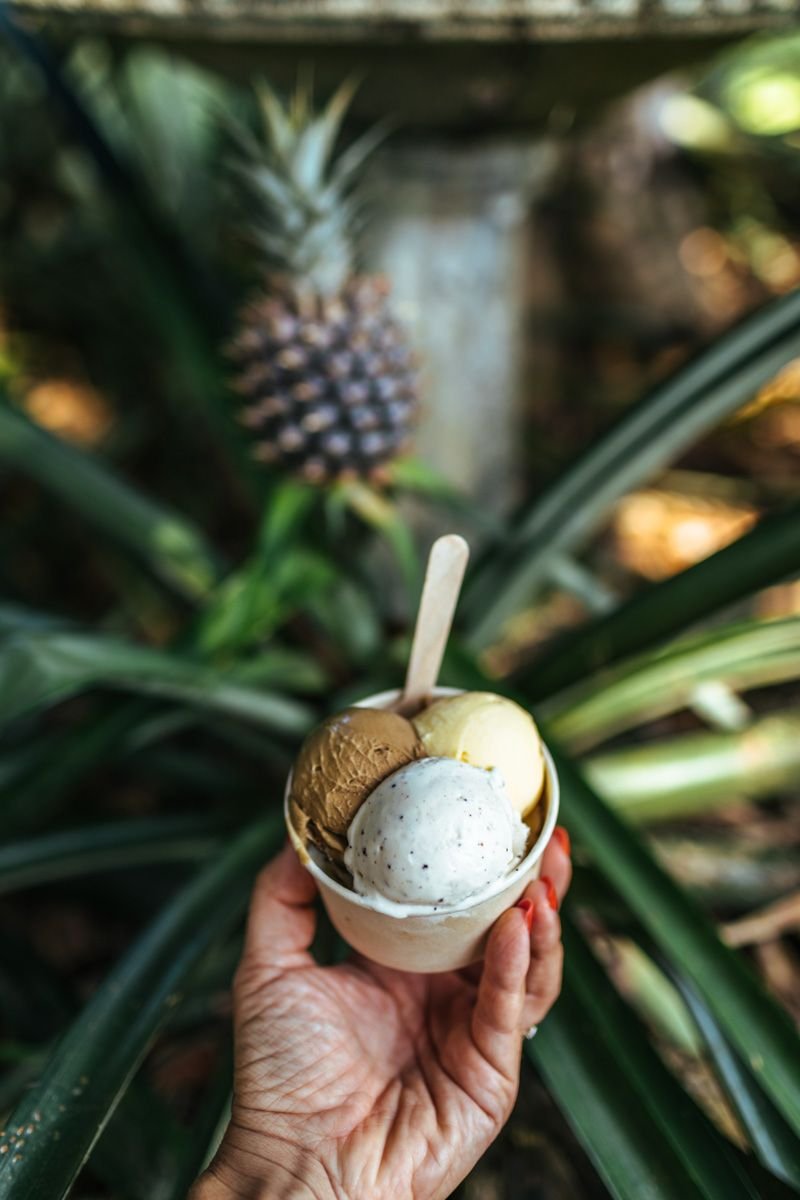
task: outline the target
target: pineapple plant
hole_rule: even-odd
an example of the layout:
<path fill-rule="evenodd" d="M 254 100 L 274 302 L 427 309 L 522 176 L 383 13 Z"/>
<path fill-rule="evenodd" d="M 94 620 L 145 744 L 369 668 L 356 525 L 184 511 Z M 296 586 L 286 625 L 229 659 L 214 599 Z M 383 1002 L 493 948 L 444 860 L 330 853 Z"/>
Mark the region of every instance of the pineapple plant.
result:
<path fill-rule="evenodd" d="M 266 84 L 257 89 L 264 136 L 237 130 L 239 157 L 235 167 L 250 212 L 249 239 L 259 258 L 261 284 L 241 310 L 230 352 L 239 369 L 233 385 L 245 401 L 239 418 L 254 435 L 254 457 L 316 484 L 363 477 L 377 483 L 386 479 L 386 463 L 407 449 L 417 409 L 417 383 L 414 359 L 403 332 L 389 308 L 387 283 L 382 277 L 356 274 L 353 235 L 359 208 L 355 185 L 360 167 L 385 133 L 375 126 L 338 154 L 335 147 L 354 88 L 345 82 L 319 112 L 315 110 L 309 88 L 300 84 L 286 106 Z"/>

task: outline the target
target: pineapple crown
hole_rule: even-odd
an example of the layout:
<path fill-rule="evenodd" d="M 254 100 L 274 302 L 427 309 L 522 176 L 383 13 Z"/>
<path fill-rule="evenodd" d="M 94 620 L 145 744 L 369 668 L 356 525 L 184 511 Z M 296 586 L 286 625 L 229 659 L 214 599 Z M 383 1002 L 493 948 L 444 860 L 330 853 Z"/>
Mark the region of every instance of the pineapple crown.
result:
<path fill-rule="evenodd" d="M 253 214 L 248 232 L 269 269 L 287 277 L 295 289 L 325 296 L 337 293 L 353 270 L 352 233 L 358 205 L 354 191 L 358 170 L 387 133 L 386 124 L 377 124 L 335 156 L 334 152 L 342 124 L 357 85 L 353 80 L 344 81 L 321 110 L 315 111 L 310 84 L 300 82 L 286 105 L 264 81 L 257 86 L 263 133 L 261 140 L 239 126 L 233 131 L 242 157 L 234 166 Z"/>

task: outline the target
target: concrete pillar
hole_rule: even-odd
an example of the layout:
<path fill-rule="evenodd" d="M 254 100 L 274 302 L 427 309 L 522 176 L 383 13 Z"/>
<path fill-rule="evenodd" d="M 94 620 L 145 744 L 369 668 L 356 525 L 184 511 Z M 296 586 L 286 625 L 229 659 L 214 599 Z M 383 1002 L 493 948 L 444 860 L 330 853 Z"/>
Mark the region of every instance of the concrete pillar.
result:
<path fill-rule="evenodd" d="M 391 278 L 396 312 L 405 321 L 421 357 L 423 373 L 423 412 L 418 441 L 419 454 L 452 482 L 494 513 L 505 513 L 517 495 L 521 474 L 526 394 L 526 320 L 533 269 L 529 207 L 535 191 L 548 178 L 555 152 L 542 141 L 493 140 L 465 143 L 428 142 L 388 147 L 376 160 L 370 177 L 375 203 L 364 241 L 367 268 L 383 271 Z"/>

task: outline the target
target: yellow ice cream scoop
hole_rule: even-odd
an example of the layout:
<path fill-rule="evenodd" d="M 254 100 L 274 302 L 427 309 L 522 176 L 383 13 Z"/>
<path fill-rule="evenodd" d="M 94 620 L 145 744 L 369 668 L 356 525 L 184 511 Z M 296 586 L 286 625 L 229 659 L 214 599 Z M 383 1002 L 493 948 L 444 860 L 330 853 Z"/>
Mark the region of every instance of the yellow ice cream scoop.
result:
<path fill-rule="evenodd" d="M 485 769 L 497 768 L 502 774 L 510 801 L 520 815 L 526 815 L 540 798 L 544 784 L 545 770 L 539 734 L 531 715 L 514 702 L 497 694 L 482 692 L 465 692 L 435 701 L 415 717 L 413 723 L 427 756 L 448 757 Z"/>

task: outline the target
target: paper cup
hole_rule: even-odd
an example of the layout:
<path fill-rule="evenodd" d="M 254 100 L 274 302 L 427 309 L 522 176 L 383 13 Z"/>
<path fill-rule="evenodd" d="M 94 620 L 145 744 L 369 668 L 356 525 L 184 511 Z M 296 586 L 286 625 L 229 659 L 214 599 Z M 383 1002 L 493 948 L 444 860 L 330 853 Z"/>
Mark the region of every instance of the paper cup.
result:
<path fill-rule="evenodd" d="M 370 900 L 342 884 L 328 873 L 324 857 L 315 847 L 303 845 L 291 824 L 289 811 L 290 775 L 285 789 L 284 810 L 289 836 L 306 867 L 315 878 L 331 921 L 344 940 L 367 957 L 383 965 L 411 972 L 432 973 L 460 968 L 481 959 L 489 931 L 497 918 L 518 900 L 529 883 L 540 875 L 542 855 L 556 825 L 559 803 L 559 783 L 553 761 L 547 748 L 542 746 L 546 765 L 544 793 L 533 813 L 540 813 L 541 824 L 533 845 L 524 859 L 510 872 L 502 877 L 475 902 L 468 900 L 452 908 L 417 905 L 412 915 L 399 916 L 376 909 Z M 372 695 L 356 702 L 358 707 L 387 708 L 400 696 L 398 689 Z M 439 687 L 434 690 L 434 698 L 457 694 L 459 689 Z"/>

